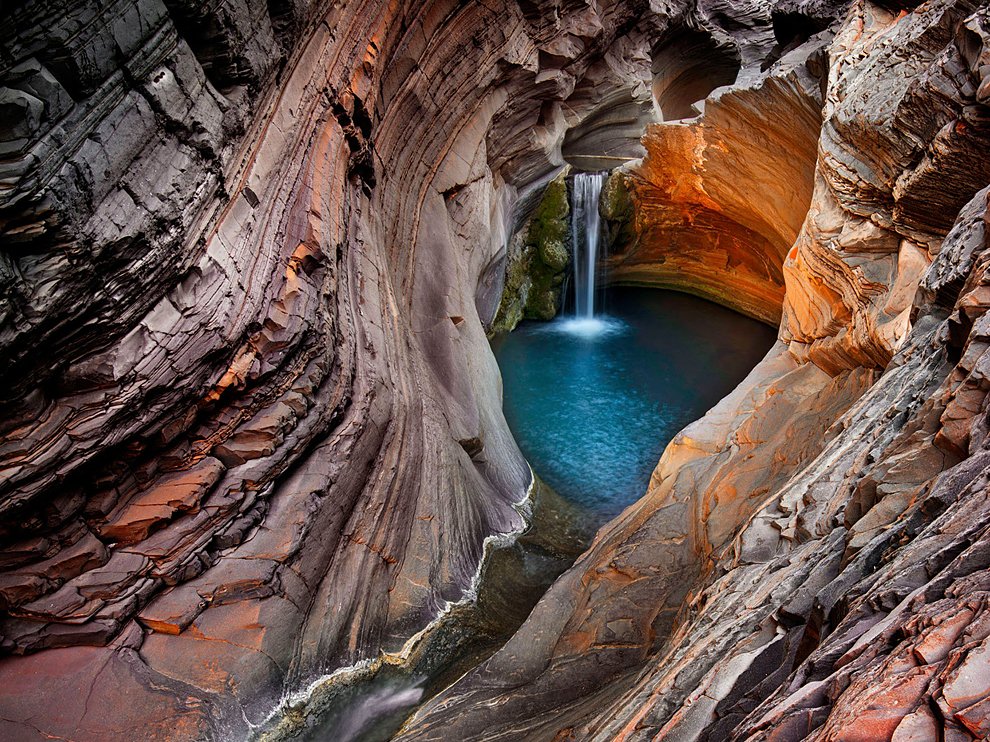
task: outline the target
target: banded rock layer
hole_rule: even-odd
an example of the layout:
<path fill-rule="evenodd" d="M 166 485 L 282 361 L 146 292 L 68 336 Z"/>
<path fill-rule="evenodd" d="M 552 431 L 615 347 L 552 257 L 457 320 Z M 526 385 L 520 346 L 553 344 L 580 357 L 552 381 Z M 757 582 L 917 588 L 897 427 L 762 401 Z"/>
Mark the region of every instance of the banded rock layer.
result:
<path fill-rule="evenodd" d="M 647 3 L 345 3 L 118 0 L 108 3 L 22 3 L 2 32 L 3 184 L 0 194 L 0 345 L 4 353 L 0 456 L 0 729 L 5 739 L 242 738 L 284 698 L 326 672 L 385 657 L 403 658 L 420 632 L 470 590 L 488 536 L 519 531 L 531 475 L 501 417 L 497 369 L 483 332 L 499 304 L 510 212 L 518 194 L 564 165 L 564 150 L 638 151 L 638 128 L 609 126 L 611 110 L 628 122 L 650 107 L 652 43 L 691 12 L 687 4 L 652 9 Z M 753 25 L 745 5 L 740 29 Z"/>
<path fill-rule="evenodd" d="M 798 233 L 811 200 L 816 149 L 821 123 L 822 42 L 816 40 L 801 47 L 757 80 L 718 90 L 706 99 L 702 116 L 681 123 L 651 124 L 643 139 L 648 154 L 642 162 L 632 163 L 616 177 L 631 203 L 630 224 L 610 259 L 608 277 L 611 282 L 671 288 L 700 295 L 776 326 L 779 322 L 784 293 L 782 264 Z"/>
<path fill-rule="evenodd" d="M 485 339 L 505 278 L 505 249 L 515 206 L 566 163 L 599 165 L 640 152 L 639 129 L 654 103 L 666 119 L 692 113 L 692 97 L 728 81 L 697 120 L 649 128 L 645 160 L 628 170 L 638 241 L 627 266 L 730 302 L 687 258 L 738 278 L 732 304 L 776 320 L 783 295 L 780 342 L 739 389 L 681 434 L 663 456 L 646 497 L 603 531 L 500 652 L 431 701 L 406 725 L 404 738 L 839 738 L 865 719 L 872 734 L 923 739 L 934 724 L 946 736 L 979 737 L 986 694 L 983 452 L 985 438 L 986 11 L 973 3 L 24 3 L 3 32 L 0 346 L 6 357 L 0 443 L 0 731 L 8 739 L 244 738 L 286 694 L 324 673 L 381 657 L 402 659 L 417 635 L 471 588 L 486 538 L 522 528 L 531 476 L 500 416 L 498 373 Z M 719 56 L 712 76 L 676 65 L 684 49 Z M 691 249 L 664 254 L 672 234 Z M 760 109 L 779 112 L 761 134 Z"/>
<path fill-rule="evenodd" d="M 783 264 L 786 291 L 779 343 L 733 394 L 677 436 L 664 453 L 646 496 L 600 532 L 591 548 L 554 584 L 506 647 L 419 710 L 401 739 L 472 739 L 881 740 L 984 739 L 988 732 L 987 529 L 987 386 L 984 371 L 988 200 L 986 161 L 972 156 L 975 147 L 986 149 L 987 10 L 965 2 L 930 2 L 908 11 L 855 2 L 831 44 L 814 191 L 807 217 Z"/>

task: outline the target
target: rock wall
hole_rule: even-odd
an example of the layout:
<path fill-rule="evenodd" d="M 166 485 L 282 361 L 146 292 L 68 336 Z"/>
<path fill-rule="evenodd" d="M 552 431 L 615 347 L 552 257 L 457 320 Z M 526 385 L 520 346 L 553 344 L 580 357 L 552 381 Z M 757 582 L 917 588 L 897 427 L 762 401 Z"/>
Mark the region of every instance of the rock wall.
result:
<path fill-rule="evenodd" d="M 824 114 L 810 211 L 783 265 L 787 288 L 779 343 L 734 393 L 676 437 L 664 454 L 645 497 L 599 533 L 593 546 L 557 581 L 506 647 L 424 707 L 407 726 L 403 739 L 477 739 L 878 740 L 983 739 L 987 732 L 990 667 L 987 610 L 987 385 L 984 377 L 988 194 L 986 162 L 971 155 L 977 145 L 986 151 L 987 8 L 948 0 L 905 9 L 855 2 L 829 49 Z"/>
<path fill-rule="evenodd" d="M 263 719 L 282 697 L 327 672 L 384 656 L 403 658 L 411 640 L 468 591 L 481 561 L 485 538 L 519 530 L 531 475 L 501 417 L 497 369 L 484 334 L 496 311 L 504 273 L 506 222 L 518 193 L 563 166 L 564 137 L 584 121 L 600 122 L 614 102 L 648 99 L 650 39 L 685 7 L 652 14 L 640 1 L 607 4 L 343 3 L 120 0 L 112 3 L 23 3 L 2 30 L 3 189 L 0 193 L 0 345 L 4 353 L 0 456 L 0 729 L 5 739 L 238 738 Z M 581 134 L 601 143 L 617 135 L 590 123 Z"/>
<path fill-rule="evenodd" d="M 564 300 L 563 291 L 568 268 L 572 269 L 574 249 L 571 233 L 571 215 L 565 169 L 547 184 L 539 194 L 539 200 L 530 216 L 519 224 L 519 210 L 516 219 L 517 228 L 506 246 L 505 276 L 498 308 L 489 328 L 489 334 L 510 332 L 524 319 L 547 321 L 553 319 L 561 308 Z"/>
<path fill-rule="evenodd" d="M 714 91 L 701 118 L 648 130 L 645 160 L 628 174 L 640 240 L 625 258 L 628 272 L 694 276 L 688 288 L 773 320 L 784 297 L 780 342 L 737 390 L 667 448 L 646 497 L 604 529 L 502 650 L 429 703 L 404 730 L 408 739 L 840 737 L 864 719 L 878 735 L 981 734 L 986 693 L 984 580 L 985 296 L 986 10 L 963 0 L 932 0 L 919 7 L 857 2 L 832 38 L 823 30 L 842 9 L 830 3 L 467 2 L 214 2 L 120 0 L 110 3 L 23 3 L 1 32 L 0 346 L 5 354 L 0 419 L 0 734 L 6 739 L 243 739 L 285 696 L 325 673 L 383 657 L 401 661 L 427 626 L 470 589 L 488 537 L 522 529 L 530 473 L 501 419 L 497 368 L 484 336 L 500 304 L 512 207 L 567 162 L 599 165 L 640 152 L 639 133 L 654 91 L 665 116 L 740 67 L 733 89 Z M 693 29 L 689 49 L 720 50 L 718 75 L 699 77 L 699 64 L 677 69 L 678 84 L 662 86 L 684 29 Z M 685 239 L 683 251 L 655 252 L 670 234 Z"/>
<path fill-rule="evenodd" d="M 610 282 L 671 288 L 696 294 L 776 326 L 779 322 L 785 286 L 782 264 L 799 231 L 811 199 L 818 138 L 821 127 L 821 79 L 824 74 L 824 47 L 829 35 L 824 33 L 778 61 L 769 74 L 714 91 L 704 102 L 702 115 L 675 124 L 650 124 L 643 139 L 647 152 L 645 160 L 623 167 L 620 181 L 634 206 L 629 217 L 628 232 L 608 263 Z"/>

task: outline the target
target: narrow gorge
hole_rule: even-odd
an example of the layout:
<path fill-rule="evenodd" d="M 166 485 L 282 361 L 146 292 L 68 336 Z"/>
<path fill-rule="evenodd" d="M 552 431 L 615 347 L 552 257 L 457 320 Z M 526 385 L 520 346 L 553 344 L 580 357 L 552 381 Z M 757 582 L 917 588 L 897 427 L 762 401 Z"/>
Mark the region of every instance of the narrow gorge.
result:
<path fill-rule="evenodd" d="M 671 740 L 962 742 L 990 737 L 990 247 L 990 4 L 967 0 L 328 0 L 13 0 L 0 27 L 0 679 L 0 740 L 26 740 Z"/>

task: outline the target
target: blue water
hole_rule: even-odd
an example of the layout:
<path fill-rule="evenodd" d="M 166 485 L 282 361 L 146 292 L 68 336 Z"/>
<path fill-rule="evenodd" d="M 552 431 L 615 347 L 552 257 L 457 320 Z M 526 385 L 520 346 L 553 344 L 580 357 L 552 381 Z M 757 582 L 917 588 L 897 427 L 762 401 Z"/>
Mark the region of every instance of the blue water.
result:
<path fill-rule="evenodd" d="M 700 298 L 674 292 L 640 288 L 619 288 L 607 292 L 604 317 L 588 320 L 561 317 L 549 323 L 525 322 L 513 332 L 492 341 L 503 379 L 503 407 L 511 430 L 537 474 L 562 496 L 589 509 L 603 523 L 644 494 L 651 474 L 668 442 L 685 425 L 698 418 L 739 383 L 774 343 L 776 330 Z"/>

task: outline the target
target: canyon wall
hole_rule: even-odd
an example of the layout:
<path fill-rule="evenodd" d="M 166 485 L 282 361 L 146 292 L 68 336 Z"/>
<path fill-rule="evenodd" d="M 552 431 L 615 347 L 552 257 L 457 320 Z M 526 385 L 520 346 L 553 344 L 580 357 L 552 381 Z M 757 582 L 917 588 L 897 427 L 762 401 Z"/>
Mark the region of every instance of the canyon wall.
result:
<path fill-rule="evenodd" d="M 950 0 L 906 8 L 855 2 L 828 48 L 827 86 L 810 209 L 782 265 L 786 289 L 779 343 L 733 394 L 677 436 L 664 453 L 646 496 L 600 532 L 591 548 L 557 581 L 505 648 L 427 704 L 408 724 L 401 739 L 952 740 L 984 739 L 989 731 L 990 653 L 987 470 L 986 294 L 988 189 L 987 130 L 987 8 Z M 771 69 L 764 84 L 748 83 L 745 90 L 774 97 L 779 86 Z M 779 191 L 756 188 L 751 211 L 760 212 L 759 194 L 766 193 L 771 211 Z"/>
<path fill-rule="evenodd" d="M 631 205 L 614 216 L 629 222 L 608 259 L 609 282 L 686 290 L 776 326 L 780 322 L 784 290 L 782 264 L 799 231 L 811 199 L 818 137 L 821 126 L 821 84 L 825 39 L 815 39 L 786 57 L 769 74 L 747 83 L 721 88 L 707 98 L 702 115 L 678 123 L 650 124 L 643 138 L 647 153 L 643 161 L 632 163 L 613 178 L 612 189 L 626 191 L 618 199 Z"/>
<path fill-rule="evenodd" d="M 647 153 L 624 170 L 638 241 L 614 261 L 616 275 L 702 293 L 781 326 L 780 342 L 734 393 L 678 436 L 665 453 L 645 498 L 604 529 L 503 649 L 425 706 L 404 730 L 405 739 L 635 738 L 837 738 L 865 718 L 882 734 L 980 734 L 986 677 L 983 328 L 987 162 L 985 8 L 946 0 L 922 5 L 802 2 L 381 2 L 231 1 L 117 0 L 111 3 L 21 3 L 1 32 L 0 224 L 0 375 L 0 736 L 6 739 L 233 739 L 246 737 L 287 696 L 327 672 L 406 657 L 423 630 L 472 589 L 487 538 L 524 528 L 531 475 L 501 417 L 498 371 L 484 335 L 500 303 L 513 210 L 563 166 L 598 167 Z"/>
<path fill-rule="evenodd" d="M 7 739 L 238 738 L 262 721 L 283 697 L 328 672 L 362 663 L 402 660 L 421 631 L 471 590 L 487 538 L 522 529 L 531 474 L 501 418 L 498 371 L 484 335 L 502 292 L 507 224 L 518 193 L 564 166 L 564 148 L 638 152 L 638 127 L 608 127 L 610 110 L 636 120 L 649 106 L 651 40 L 689 9 L 677 3 L 653 13 L 646 3 L 346 3 L 120 0 L 111 3 L 25 2 L 14 8 L 0 35 L 3 114 L 0 207 L 0 345 L 4 352 L 0 455 L 0 735 Z"/>

